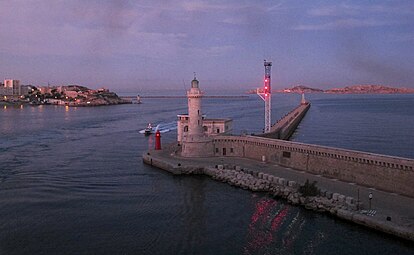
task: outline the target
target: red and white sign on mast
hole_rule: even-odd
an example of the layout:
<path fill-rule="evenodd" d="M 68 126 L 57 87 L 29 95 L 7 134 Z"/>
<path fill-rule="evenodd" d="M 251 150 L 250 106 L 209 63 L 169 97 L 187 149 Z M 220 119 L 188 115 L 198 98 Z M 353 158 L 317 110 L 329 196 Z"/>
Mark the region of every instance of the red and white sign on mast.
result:
<path fill-rule="evenodd" d="M 265 103 L 265 120 L 264 133 L 269 132 L 271 127 L 271 70 L 272 62 L 264 60 L 265 73 L 264 80 L 264 87 L 262 91 L 261 92 L 258 88 L 257 93 L 264 101 Z"/>

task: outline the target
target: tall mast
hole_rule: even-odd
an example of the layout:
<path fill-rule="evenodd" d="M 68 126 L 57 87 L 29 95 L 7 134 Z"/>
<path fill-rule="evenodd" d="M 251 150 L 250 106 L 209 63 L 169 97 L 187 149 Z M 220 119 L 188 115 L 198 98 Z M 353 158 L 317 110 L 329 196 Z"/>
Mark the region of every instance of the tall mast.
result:
<path fill-rule="evenodd" d="M 264 100 L 265 104 L 265 108 L 264 129 L 264 133 L 270 132 L 271 124 L 271 70 L 272 62 L 264 60 L 265 73 L 264 78 L 264 87 L 262 91 L 257 90 L 257 94 Z"/>

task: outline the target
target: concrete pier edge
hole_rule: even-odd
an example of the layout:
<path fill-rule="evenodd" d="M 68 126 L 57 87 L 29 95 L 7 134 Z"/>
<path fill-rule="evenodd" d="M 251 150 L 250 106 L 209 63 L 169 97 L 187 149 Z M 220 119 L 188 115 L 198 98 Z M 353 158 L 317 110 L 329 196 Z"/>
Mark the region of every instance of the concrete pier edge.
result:
<path fill-rule="evenodd" d="M 318 200 L 321 196 L 314 197 L 304 202 L 299 199 L 297 203 L 294 198 L 288 196 L 297 192 L 298 184 L 293 184 L 288 180 L 267 174 L 256 172 L 254 173 L 258 175 L 253 177 L 257 180 L 261 180 L 265 178 L 265 184 L 271 182 L 268 180 L 276 181 L 277 185 L 272 187 L 284 187 L 281 194 L 279 190 L 279 195 L 275 195 L 274 190 L 265 187 L 261 189 L 252 188 L 235 181 L 230 181 L 226 179 L 215 178 L 211 173 L 213 171 L 222 172 L 226 170 L 241 172 L 242 166 L 235 167 L 235 169 L 227 169 L 222 165 L 216 165 L 217 168 L 206 167 L 206 166 L 183 164 L 169 161 L 164 155 L 154 155 L 153 151 L 148 151 L 142 155 L 144 163 L 166 171 L 175 175 L 181 175 L 202 174 L 223 182 L 228 182 L 229 184 L 256 192 L 267 192 L 275 197 L 285 199 L 291 204 L 301 206 L 319 212 L 327 213 L 335 217 L 378 231 L 392 235 L 410 241 L 414 241 L 414 229 L 396 224 L 394 222 L 381 220 L 367 215 L 362 214 L 354 208 L 345 206 L 345 196 L 337 193 L 333 193 L 334 197 L 328 198 L 324 200 Z M 335 203 L 340 195 L 343 200 L 341 204 L 334 204 L 331 209 L 324 208 L 325 203 Z M 187 159 L 177 157 L 172 155 L 167 157 L 187 163 Z M 332 192 L 324 192 L 325 195 L 331 196 Z M 246 169 L 249 175 L 253 172 Z"/>

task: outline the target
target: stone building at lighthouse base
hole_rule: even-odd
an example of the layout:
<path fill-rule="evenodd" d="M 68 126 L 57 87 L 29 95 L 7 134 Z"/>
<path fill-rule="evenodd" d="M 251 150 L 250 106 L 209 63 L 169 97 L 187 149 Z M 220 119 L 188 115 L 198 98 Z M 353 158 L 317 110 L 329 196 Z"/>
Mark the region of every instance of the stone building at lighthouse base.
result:
<path fill-rule="evenodd" d="M 208 136 L 187 136 L 181 146 L 182 150 L 181 151 L 181 156 L 186 157 L 210 157 L 214 156 L 214 151 L 213 138 Z"/>

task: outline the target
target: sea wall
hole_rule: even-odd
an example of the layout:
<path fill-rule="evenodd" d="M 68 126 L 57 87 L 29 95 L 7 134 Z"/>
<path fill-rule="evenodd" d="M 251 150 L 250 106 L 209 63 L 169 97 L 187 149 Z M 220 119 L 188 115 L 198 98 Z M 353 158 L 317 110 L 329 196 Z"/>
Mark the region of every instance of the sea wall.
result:
<path fill-rule="evenodd" d="M 143 158 L 143 162 L 146 164 L 162 169 L 171 173 L 175 175 L 190 174 L 202 174 L 203 172 L 203 167 L 195 166 L 183 166 L 180 164 L 174 164 L 168 161 L 155 157 L 154 157 L 149 153 L 151 152 L 148 152 L 142 156 Z"/>
<path fill-rule="evenodd" d="M 237 157 L 241 157 L 278 164 L 287 167 L 345 181 L 359 184 L 390 192 L 397 193 L 412 197 L 414 196 L 414 160 L 410 159 L 376 154 L 301 143 L 253 136 L 219 136 L 214 138 L 214 144 L 215 156 Z"/>
<path fill-rule="evenodd" d="M 270 132 L 258 135 L 258 136 L 262 137 L 273 138 L 277 139 L 288 140 L 294 132 L 301 121 L 307 112 L 310 107 L 310 103 L 307 102 L 299 105 L 280 119 L 271 127 Z"/>

